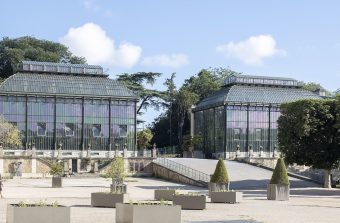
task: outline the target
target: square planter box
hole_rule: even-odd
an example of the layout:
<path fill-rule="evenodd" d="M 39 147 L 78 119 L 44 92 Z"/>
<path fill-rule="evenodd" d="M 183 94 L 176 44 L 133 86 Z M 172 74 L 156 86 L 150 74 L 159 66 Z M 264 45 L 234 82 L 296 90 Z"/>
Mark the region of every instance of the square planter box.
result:
<path fill-rule="evenodd" d="M 62 207 L 64 206 L 54 207 L 49 206 L 45 207 L 17 207 L 19 206 L 9 204 L 7 207 L 7 214 L 6 223 L 71 223 L 70 216 L 70 207 Z"/>
<path fill-rule="evenodd" d="M 127 193 L 127 185 L 125 184 L 121 184 L 115 185 L 117 184 L 111 184 L 110 187 L 110 191 L 113 192 L 114 192 L 118 190 L 121 192 L 119 193 Z"/>
<path fill-rule="evenodd" d="M 116 207 L 116 203 L 128 203 L 129 199 L 129 198 L 128 194 L 120 194 L 102 193 L 99 192 L 95 193 L 91 193 L 91 206 L 96 207 L 105 207 L 114 208 Z"/>
<path fill-rule="evenodd" d="M 271 184 L 268 185 L 267 194 L 267 199 L 270 200 L 274 200 L 285 201 L 289 200 L 289 185 Z"/>
<path fill-rule="evenodd" d="M 173 200 L 173 196 L 175 195 L 176 190 L 155 190 L 154 193 L 154 199 L 157 200 L 166 200 L 171 201 Z"/>
<path fill-rule="evenodd" d="M 177 205 L 173 206 L 165 205 L 138 205 L 124 204 L 118 203 L 116 207 L 116 223 L 156 223 L 160 222 L 165 223 L 181 223 L 181 207 Z"/>
<path fill-rule="evenodd" d="M 191 195 L 174 195 L 173 198 L 173 204 L 176 205 L 181 205 L 182 209 L 195 210 L 202 210 L 206 208 L 206 196 L 202 195 L 197 196 Z"/>
<path fill-rule="evenodd" d="M 210 193 L 213 192 L 217 192 L 223 190 L 228 190 L 229 186 L 229 184 L 227 184 L 213 183 L 209 182 L 208 185 L 209 195 L 210 197 Z"/>
<path fill-rule="evenodd" d="M 52 188 L 61 188 L 62 186 L 62 177 L 52 177 Z"/>
<path fill-rule="evenodd" d="M 243 197 L 243 193 L 242 192 L 230 191 L 227 191 L 223 192 L 210 192 L 211 202 L 214 203 L 237 203 L 241 202 Z"/>

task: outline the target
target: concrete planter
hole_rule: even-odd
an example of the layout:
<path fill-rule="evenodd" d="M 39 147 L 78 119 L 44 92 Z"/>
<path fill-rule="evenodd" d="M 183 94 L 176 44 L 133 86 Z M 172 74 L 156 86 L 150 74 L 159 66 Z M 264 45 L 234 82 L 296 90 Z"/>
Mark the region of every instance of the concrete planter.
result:
<path fill-rule="evenodd" d="M 127 193 L 127 185 L 125 184 L 111 184 L 110 187 L 110 191 L 113 192 L 119 191 L 121 193 Z"/>
<path fill-rule="evenodd" d="M 128 194 L 121 194 L 103 193 L 98 192 L 96 193 L 91 193 L 91 206 L 96 207 L 102 207 L 115 208 L 117 203 L 127 203 L 129 202 L 129 198 Z"/>
<path fill-rule="evenodd" d="M 215 183 L 209 182 L 208 185 L 209 193 L 209 197 L 211 192 L 216 192 L 225 190 L 229 190 L 229 184 L 225 184 Z"/>
<path fill-rule="evenodd" d="M 157 200 L 166 200 L 171 201 L 173 200 L 173 196 L 175 195 L 176 190 L 155 190 L 154 193 L 154 199 Z"/>
<path fill-rule="evenodd" d="M 214 203 L 237 203 L 241 202 L 243 197 L 243 193 L 242 192 L 230 191 L 227 191 L 223 192 L 210 192 L 211 202 Z"/>
<path fill-rule="evenodd" d="M 173 204 L 176 205 L 181 205 L 182 209 L 195 210 L 202 210 L 206 208 L 206 196 L 202 195 L 198 196 L 190 195 L 174 195 L 173 198 Z"/>
<path fill-rule="evenodd" d="M 62 177 L 52 177 L 52 188 L 61 188 L 62 186 Z"/>
<path fill-rule="evenodd" d="M 271 184 L 268 185 L 267 194 L 267 199 L 270 200 L 274 200 L 285 201 L 289 200 L 289 185 Z"/>
<path fill-rule="evenodd" d="M 159 205 L 138 205 L 124 204 L 118 203 L 116 206 L 116 223 L 150 223 L 154 222 L 171 223 L 181 223 L 181 207 L 176 205 L 177 206 Z"/>
<path fill-rule="evenodd" d="M 14 205 L 9 204 L 7 207 L 7 214 L 6 223 L 62 223 L 71 223 L 70 216 L 70 207 L 62 207 L 64 206 L 56 207 L 47 206 L 45 207 L 21 207 Z"/>

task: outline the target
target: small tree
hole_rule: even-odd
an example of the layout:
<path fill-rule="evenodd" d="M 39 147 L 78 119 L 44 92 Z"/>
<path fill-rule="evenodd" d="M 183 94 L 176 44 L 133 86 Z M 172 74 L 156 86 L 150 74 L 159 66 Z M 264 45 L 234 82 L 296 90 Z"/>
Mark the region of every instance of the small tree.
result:
<path fill-rule="evenodd" d="M 125 177 L 124 160 L 122 157 L 116 157 L 112 160 L 111 164 L 106 173 L 106 177 L 112 179 L 112 183 L 113 185 L 116 184 L 121 183 L 123 182 Z"/>
<path fill-rule="evenodd" d="M 284 162 L 282 158 L 279 158 L 276 165 L 271 179 L 270 184 L 276 184 L 289 185 L 289 178 L 287 172 L 287 170 L 285 166 Z"/>
<path fill-rule="evenodd" d="M 153 135 L 152 131 L 148 128 L 147 128 L 143 130 L 138 132 L 137 135 L 137 142 L 139 146 L 139 148 L 141 148 L 146 149 L 149 145 L 150 147 L 150 143 L 153 137 Z"/>
<path fill-rule="evenodd" d="M 0 115 L 0 142 L 3 146 L 4 145 L 19 147 L 22 145 L 22 141 L 21 138 L 20 133 L 16 126 L 8 122 L 4 119 L 3 115 Z"/>
<path fill-rule="evenodd" d="M 185 135 L 183 138 L 183 140 L 182 147 L 184 151 L 187 151 L 192 152 L 194 149 L 194 147 L 199 145 L 202 144 L 203 140 L 203 137 L 198 135 L 192 137 L 191 135 Z"/>
<path fill-rule="evenodd" d="M 54 177 L 61 177 L 63 174 L 63 165 L 60 163 L 56 161 L 52 161 L 49 163 L 50 169 L 50 174 Z"/>
<path fill-rule="evenodd" d="M 221 159 L 220 158 L 216 166 L 214 173 L 211 178 L 210 182 L 212 183 L 223 184 L 223 185 L 227 184 L 228 186 L 227 190 L 228 189 L 229 191 L 229 178 L 228 173 L 223 160 Z"/>

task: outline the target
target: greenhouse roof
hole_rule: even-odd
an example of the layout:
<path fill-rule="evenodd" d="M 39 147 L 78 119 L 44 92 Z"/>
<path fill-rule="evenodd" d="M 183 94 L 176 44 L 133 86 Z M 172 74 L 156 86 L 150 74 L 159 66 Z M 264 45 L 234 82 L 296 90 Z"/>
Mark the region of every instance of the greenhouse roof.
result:
<path fill-rule="evenodd" d="M 225 87 L 199 102 L 194 111 L 204 110 L 209 108 L 218 106 L 222 106 L 228 103 L 255 104 L 280 104 L 294 101 L 304 99 L 321 99 L 321 97 L 314 93 L 300 88 L 275 87 L 263 86 L 243 85 L 239 85 L 235 84 L 230 86 Z"/>
<path fill-rule="evenodd" d="M 21 61 L 18 65 L 18 70 L 22 72 L 31 72 L 40 73 L 53 74 L 74 75 L 96 76 L 103 76 L 107 77 L 108 75 L 104 74 L 103 69 L 101 66 L 94 65 L 80 64 L 57 63 L 48 62 L 32 61 Z"/>
<path fill-rule="evenodd" d="M 58 74 L 32 73 L 31 72 L 20 72 L 13 75 L 0 84 L 0 94 L 28 94 L 30 95 L 34 94 L 51 95 L 70 96 L 103 97 L 126 98 L 137 99 L 136 95 L 122 84 L 115 80 L 102 76 L 88 76 L 80 75 Z"/>
<path fill-rule="evenodd" d="M 225 85 L 227 86 L 236 84 L 253 85 L 258 85 L 275 86 L 294 87 L 301 88 L 303 85 L 303 83 L 296 80 L 292 78 L 277 77 L 263 76 L 247 75 L 237 74 L 233 74 L 226 78 Z"/>

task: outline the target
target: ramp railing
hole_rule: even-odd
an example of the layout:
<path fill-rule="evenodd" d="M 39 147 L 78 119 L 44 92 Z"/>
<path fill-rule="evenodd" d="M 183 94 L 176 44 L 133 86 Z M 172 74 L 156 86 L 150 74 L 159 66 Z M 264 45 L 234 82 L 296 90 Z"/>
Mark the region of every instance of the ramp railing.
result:
<path fill-rule="evenodd" d="M 153 162 L 159 165 L 167 168 L 182 175 L 194 180 L 207 183 L 210 181 L 210 175 L 207 174 L 189 167 L 166 158 L 156 158 Z"/>

